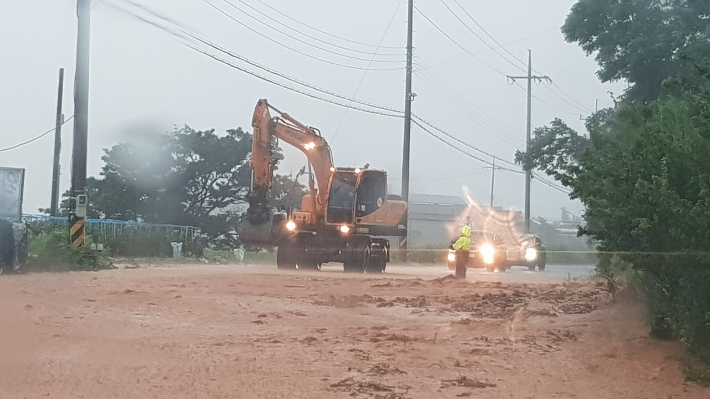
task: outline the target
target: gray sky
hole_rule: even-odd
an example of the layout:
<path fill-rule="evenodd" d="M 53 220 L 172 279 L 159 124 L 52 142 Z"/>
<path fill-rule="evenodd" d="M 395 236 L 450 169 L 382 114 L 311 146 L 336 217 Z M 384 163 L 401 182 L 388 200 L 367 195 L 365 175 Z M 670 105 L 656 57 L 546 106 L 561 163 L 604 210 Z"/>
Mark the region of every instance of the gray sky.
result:
<path fill-rule="evenodd" d="M 172 130 L 172 126 L 186 124 L 198 129 L 250 128 L 250 119 L 257 100 L 263 98 L 304 123 L 319 128 L 332 145 L 337 166 L 360 166 L 366 163 L 388 171 L 393 192 L 400 192 L 403 120 L 349 110 L 298 94 L 265 82 L 217 62 L 190 49 L 168 33 L 105 4 L 141 11 L 123 0 L 106 0 L 93 2 L 89 126 L 89 175 L 99 175 L 102 150 L 135 135 Z M 256 0 L 244 2 L 279 21 L 278 25 L 237 0 L 229 0 L 236 6 L 303 41 L 349 56 L 344 57 L 295 41 L 250 18 L 222 0 L 209 1 L 241 22 L 230 20 L 202 0 L 134 0 L 203 37 L 263 65 L 320 88 L 390 108 L 404 109 L 404 56 L 376 56 L 374 60 L 395 60 L 399 63 L 372 62 L 369 71 L 332 65 L 310 57 L 359 68 L 367 68 L 373 52 L 404 54 L 406 42 L 406 0 L 299 0 L 262 0 L 270 6 L 323 32 L 369 45 L 364 46 L 328 36 L 274 12 Z M 447 10 L 441 0 L 415 1 L 414 31 L 415 63 L 413 112 L 444 131 L 500 158 L 512 162 L 515 150 L 524 147 L 526 106 L 526 91 L 507 82 L 505 75 L 524 75 L 523 66 L 498 46 L 461 11 L 456 15 L 508 61 L 481 42 Z M 59 67 L 65 68 L 64 114 L 72 116 L 76 31 L 75 0 L 27 0 L 4 2 L 0 16 L 0 106 L 5 133 L 0 136 L 0 149 L 34 137 L 54 126 Z M 574 0 L 498 1 L 458 0 L 482 27 L 516 57 L 526 62 L 528 48 L 532 51 L 534 70 L 551 77 L 557 86 L 533 85 L 533 128 L 559 117 L 576 129 L 583 129 L 579 104 L 592 111 L 598 98 L 600 108 L 612 105 L 608 90 L 620 95 L 625 84 L 601 84 L 594 75 L 598 65 L 577 46 L 565 42 L 559 30 Z M 413 125 L 410 193 L 462 195 L 462 186 L 468 186 L 476 200 L 487 205 L 490 193 L 490 171 L 484 164 L 457 152 Z M 18 149 L 0 153 L 0 166 L 26 167 L 25 213 L 49 206 L 53 134 Z M 533 180 L 532 214 L 556 219 L 562 205 L 576 211 L 582 207 L 558 192 Z M 523 209 L 524 176 L 502 171 L 496 174 L 495 205 Z M 63 133 L 62 164 L 62 192 L 69 187 L 72 123 L 66 124 Z M 292 148 L 286 148 L 281 174 L 299 170 L 306 158 Z M 454 44 L 423 18 L 428 17 L 460 45 Z M 338 46 L 334 47 L 296 33 L 289 27 Z M 266 73 L 234 59 L 234 63 L 268 77 Z M 444 0 L 450 8 L 459 10 L 455 0 Z M 484 160 L 490 157 L 465 149 Z M 375 68 L 402 68 L 384 72 Z M 275 78 L 291 87 L 297 85 Z"/>

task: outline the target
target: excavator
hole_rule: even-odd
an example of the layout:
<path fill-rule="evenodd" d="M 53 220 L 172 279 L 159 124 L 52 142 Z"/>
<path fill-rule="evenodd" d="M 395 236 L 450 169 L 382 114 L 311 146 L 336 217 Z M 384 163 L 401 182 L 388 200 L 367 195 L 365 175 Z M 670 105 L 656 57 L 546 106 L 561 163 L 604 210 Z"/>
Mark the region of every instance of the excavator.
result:
<path fill-rule="evenodd" d="M 408 204 L 399 197 L 387 194 L 387 172 L 369 168 L 369 163 L 361 168 L 335 167 L 330 146 L 317 128 L 307 126 L 261 99 L 257 103 L 252 120 L 253 135 L 251 160 L 252 178 L 247 209 L 238 229 L 239 238 L 244 244 L 277 247 L 277 269 L 304 269 L 319 270 L 324 263 L 343 262 L 344 272 L 383 273 L 390 258 L 390 242 L 385 238 L 406 236 Z M 280 140 L 304 152 L 308 161 L 308 193 L 303 196 L 299 210 L 282 209 L 276 210 L 268 201 L 278 157 L 276 151 Z M 271 111 L 278 115 L 272 117 Z"/>

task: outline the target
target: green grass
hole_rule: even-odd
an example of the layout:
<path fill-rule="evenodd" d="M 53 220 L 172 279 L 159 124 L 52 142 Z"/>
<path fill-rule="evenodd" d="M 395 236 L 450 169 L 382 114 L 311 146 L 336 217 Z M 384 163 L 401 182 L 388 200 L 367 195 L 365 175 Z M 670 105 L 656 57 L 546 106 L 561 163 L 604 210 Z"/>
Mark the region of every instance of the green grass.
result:
<path fill-rule="evenodd" d="M 55 271 L 81 271 L 96 270 L 113 268 L 108 259 L 111 249 L 106 247 L 103 252 L 95 252 L 90 248 L 93 241 L 91 236 L 87 236 L 85 245 L 79 248 L 74 248 L 69 244 L 68 232 L 64 229 L 54 229 L 41 232 L 33 236 L 29 243 L 27 264 L 23 266 L 23 270 L 32 272 Z"/>

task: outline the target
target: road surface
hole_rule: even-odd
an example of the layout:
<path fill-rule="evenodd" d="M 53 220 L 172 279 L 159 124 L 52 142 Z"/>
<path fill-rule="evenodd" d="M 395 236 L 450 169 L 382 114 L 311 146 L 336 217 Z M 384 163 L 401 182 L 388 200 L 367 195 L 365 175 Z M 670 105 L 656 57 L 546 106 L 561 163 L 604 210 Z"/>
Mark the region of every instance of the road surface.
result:
<path fill-rule="evenodd" d="M 382 275 L 345 274 L 340 267 L 326 267 L 322 272 L 277 272 L 274 266 L 222 265 L 183 265 L 151 267 L 139 263 L 140 268 L 90 272 L 0 276 L 0 398 L 192 398 L 329 398 L 394 399 L 479 397 L 486 398 L 709 398 L 710 391 L 685 382 L 677 360 L 683 349 L 678 344 L 654 341 L 648 338 L 643 307 L 633 301 L 610 298 L 601 282 L 567 276 L 586 274 L 583 268 L 553 267 L 541 274 L 518 269 L 501 274 L 473 271 L 464 282 L 454 279 L 444 267 L 394 265 Z"/>

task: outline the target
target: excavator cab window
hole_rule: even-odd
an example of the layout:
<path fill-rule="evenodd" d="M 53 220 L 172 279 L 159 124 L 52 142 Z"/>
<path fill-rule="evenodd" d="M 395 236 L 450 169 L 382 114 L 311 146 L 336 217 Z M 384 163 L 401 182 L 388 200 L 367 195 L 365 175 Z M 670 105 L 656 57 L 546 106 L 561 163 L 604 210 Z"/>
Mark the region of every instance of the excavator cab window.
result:
<path fill-rule="evenodd" d="M 356 191 L 357 177 L 353 172 L 336 172 L 333 176 L 329 196 L 327 212 L 327 223 L 346 223 L 351 224 L 353 221 L 353 211 Z"/>
<path fill-rule="evenodd" d="M 362 217 L 371 214 L 380 208 L 383 204 L 387 195 L 387 182 L 385 174 L 377 171 L 364 171 L 359 184 L 357 194 L 356 217 Z"/>

